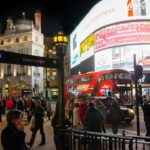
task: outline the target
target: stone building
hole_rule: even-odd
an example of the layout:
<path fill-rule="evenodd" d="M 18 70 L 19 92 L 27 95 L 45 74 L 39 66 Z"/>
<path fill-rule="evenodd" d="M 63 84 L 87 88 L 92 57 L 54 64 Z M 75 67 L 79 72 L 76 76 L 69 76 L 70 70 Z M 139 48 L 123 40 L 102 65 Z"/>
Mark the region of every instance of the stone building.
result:
<path fill-rule="evenodd" d="M 41 32 L 41 13 L 38 9 L 35 13 L 35 23 L 31 20 L 26 19 L 25 17 L 25 13 L 21 14 L 23 15 L 23 19 L 18 20 L 14 21 L 10 18 L 7 19 L 7 26 L 4 34 L 0 35 L 0 50 L 3 50 L 17 53 L 26 54 L 30 55 L 43 56 L 44 46 L 44 37 L 42 33 Z M 18 65 L 8 64 L 0 64 L 0 92 L 1 96 L 14 95 L 22 94 L 21 93 L 23 89 L 31 89 L 33 92 L 33 94 L 37 94 L 43 91 L 43 68 L 39 67 L 22 66 Z M 16 58 L 11 58 L 14 59 Z"/>
<path fill-rule="evenodd" d="M 52 98 L 53 101 L 54 99 L 54 101 L 58 99 L 59 91 L 59 82 L 58 73 L 59 73 L 58 69 L 52 68 L 44 68 L 44 82 L 45 94 L 47 89 L 48 96 Z M 58 57 L 57 55 L 57 51 L 56 48 L 53 43 L 53 37 L 45 37 L 44 40 L 45 49 L 44 50 L 44 56 L 49 58 L 53 58 L 54 59 Z M 47 78 L 46 76 L 47 73 Z"/>

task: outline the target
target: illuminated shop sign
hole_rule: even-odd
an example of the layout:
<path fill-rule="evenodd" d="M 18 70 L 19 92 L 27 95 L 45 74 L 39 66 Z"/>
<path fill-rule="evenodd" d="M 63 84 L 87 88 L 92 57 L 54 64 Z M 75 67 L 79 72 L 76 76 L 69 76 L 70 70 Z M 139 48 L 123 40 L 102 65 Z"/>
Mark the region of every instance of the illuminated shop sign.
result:
<path fill-rule="evenodd" d="M 146 21 L 141 21 L 139 22 L 135 22 L 125 23 L 114 25 L 107 27 L 104 28 L 100 30 L 95 33 L 95 51 L 98 51 L 107 48 L 117 46 L 133 44 L 145 44 L 145 43 L 149 44 L 150 42 L 150 22 Z"/>

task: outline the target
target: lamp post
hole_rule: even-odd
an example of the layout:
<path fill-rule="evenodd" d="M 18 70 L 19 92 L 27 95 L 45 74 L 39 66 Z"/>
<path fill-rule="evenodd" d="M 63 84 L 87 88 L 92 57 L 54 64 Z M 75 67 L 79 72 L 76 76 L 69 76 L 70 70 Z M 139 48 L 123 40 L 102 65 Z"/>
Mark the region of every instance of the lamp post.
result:
<path fill-rule="evenodd" d="M 45 87 L 46 87 L 45 90 L 45 97 L 47 100 L 48 96 L 48 88 L 47 90 L 48 86 L 47 84 L 48 84 L 47 76 L 48 70 L 47 71 L 48 68 L 46 66 L 45 71 L 46 76 L 45 80 L 45 84 L 46 82 Z M 46 50 L 46 58 L 48 58 L 48 50 Z"/>
<path fill-rule="evenodd" d="M 135 82 L 135 88 L 136 102 L 136 116 L 137 130 L 137 135 L 140 136 L 140 125 L 139 112 L 139 102 L 138 89 L 138 81 L 137 76 L 136 63 L 136 56 L 134 53 L 134 74 L 135 80 L 134 78 Z"/>
<path fill-rule="evenodd" d="M 67 36 L 64 35 L 63 31 L 59 31 L 54 37 L 54 43 L 56 47 L 59 59 L 60 68 L 59 71 L 59 97 L 58 106 L 59 110 L 58 114 L 59 112 L 58 117 L 59 115 L 58 120 L 58 126 L 61 128 L 65 127 L 64 126 L 65 113 L 64 110 L 65 112 L 64 107 L 65 107 L 64 102 L 64 57 L 66 52 L 66 48 L 67 46 L 68 40 Z"/>

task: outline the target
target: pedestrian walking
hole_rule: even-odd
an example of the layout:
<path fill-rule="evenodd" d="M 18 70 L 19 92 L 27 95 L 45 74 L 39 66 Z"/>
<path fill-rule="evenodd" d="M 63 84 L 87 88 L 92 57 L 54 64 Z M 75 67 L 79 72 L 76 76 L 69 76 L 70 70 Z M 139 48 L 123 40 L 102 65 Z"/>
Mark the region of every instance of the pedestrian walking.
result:
<path fill-rule="evenodd" d="M 23 97 L 19 97 L 16 102 L 16 109 L 22 111 L 23 113 L 24 109 L 24 104 L 22 98 Z"/>
<path fill-rule="evenodd" d="M 102 130 L 105 134 L 106 133 L 105 124 L 107 116 L 107 111 L 105 106 L 103 102 L 99 101 L 96 102 L 96 107 L 100 112 L 102 116 L 103 120 L 102 118 L 101 128 L 102 126 Z"/>
<path fill-rule="evenodd" d="M 79 109 L 78 111 L 79 107 L 79 103 L 75 103 L 75 105 L 73 109 L 73 127 L 76 129 L 81 129 L 83 126 L 79 116 Z"/>
<path fill-rule="evenodd" d="M 51 122 L 52 128 L 53 126 L 54 134 L 54 141 L 56 149 L 57 150 L 59 150 L 59 144 L 60 140 L 59 142 L 58 128 L 58 104 L 57 102 L 55 112 Z"/>
<path fill-rule="evenodd" d="M 117 102 L 114 100 L 112 103 L 111 107 L 110 108 L 110 115 L 109 113 L 110 117 L 110 118 L 112 126 L 112 132 L 115 134 L 117 134 L 118 130 L 118 127 L 121 121 L 121 111 L 119 106 Z"/>
<path fill-rule="evenodd" d="M 45 144 L 45 135 L 43 126 L 44 122 L 44 118 L 43 120 L 44 114 L 44 110 L 41 106 L 41 102 L 39 100 L 35 101 L 34 115 L 35 117 L 35 128 L 33 130 L 32 135 L 30 141 L 27 143 L 31 148 L 33 144 L 36 136 L 37 131 L 40 130 L 41 138 L 41 143 L 39 145 L 41 146 Z"/>
<path fill-rule="evenodd" d="M 150 136 L 150 104 L 149 104 L 147 99 L 145 98 L 143 101 L 143 106 L 142 107 L 144 116 L 144 120 L 147 133 L 146 132 L 146 136 Z M 150 141 L 150 140 L 149 139 L 149 141 Z"/>
<path fill-rule="evenodd" d="M 13 107 L 13 102 L 11 98 L 7 98 L 6 101 L 6 108 L 7 110 L 11 110 Z"/>
<path fill-rule="evenodd" d="M 2 100 L 0 100 L 0 122 L 2 122 L 2 115 L 4 111 L 4 107 L 3 106 Z"/>
<path fill-rule="evenodd" d="M 1 142 L 4 150 L 27 150 L 27 148 L 25 142 L 25 138 L 26 134 L 24 132 L 24 127 L 21 122 L 22 117 L 22 113 L 20 111 L 14 110 L 12 110 L 7 113 L 7 127 L 2 131 L 1 138 Z"/>
<path fill-rule="evenodd" d="M 84 121 L 85 115 L 88 108 L 87 104 L 83 101 L 79 104 L 79 109 L 78 110 L 79 112 L 79 116 L 82 123 L 83 125 Z"/>
<path fill-rule="evenodd" d="M 31 120 L 33 114 L 32 114 L 34 110 L 34 103 L 32 99 L 30 98 L 29 98 L 26 103 L 27 107 L 26 105 L 27 109 L 26 108 L 27 113 L 27 117 L 29 124 Z"/>
<path fill-rule="evenodd" d="M 84 123 L 85 121 L 84 125 L 87 130 L 95 132 L 101 132 L 102 130 L 101 131 L 102 119 L 103 119 L 101 114 L 100 111 L 99 111 L 95 108 L 93 103 L 89 103 L 89 107 L 85 115 L 85 119 Z"/>
<path fill-rule="evenodd" d="M 52 110 L 50 100 L 47 99 L 46 102 L 46 110 L 48 119 L 50 120 L 52 115 Z"/>

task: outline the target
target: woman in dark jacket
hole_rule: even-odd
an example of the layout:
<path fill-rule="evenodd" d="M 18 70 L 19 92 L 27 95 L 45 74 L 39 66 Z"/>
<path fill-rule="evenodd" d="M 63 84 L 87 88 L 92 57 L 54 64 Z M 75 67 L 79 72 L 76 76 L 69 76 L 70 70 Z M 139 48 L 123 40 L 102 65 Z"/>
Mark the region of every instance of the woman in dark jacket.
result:
<path fill-rule="evenodd" d="M 110 109 L 110 115 L 112 127 L 112 130 L 114 134 L 117 134 L 118 130 L 118 127 L 120 123 L 121 119 L 121 111 L 119 106 L 117 102 L 115 101 L 113 101 Z"/>

